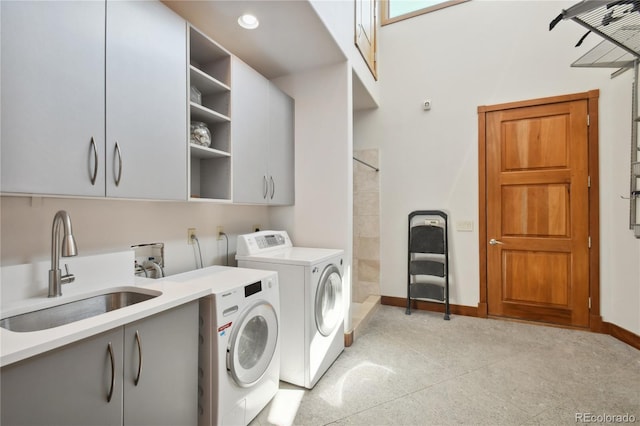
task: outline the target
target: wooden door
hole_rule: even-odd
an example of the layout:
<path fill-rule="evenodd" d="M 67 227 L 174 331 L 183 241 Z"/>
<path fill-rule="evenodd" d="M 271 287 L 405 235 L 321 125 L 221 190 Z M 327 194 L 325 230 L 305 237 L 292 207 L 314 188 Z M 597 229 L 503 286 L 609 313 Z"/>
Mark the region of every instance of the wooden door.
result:
<path fill-rule="evenodd" d="M 485 117 L 486 157 L 486 258 L 487 310 L 489 315 L 547 322 L 588 328 L 590 315 L 589 190 L 589 160 L 588 99 L 578 99 L 506 108 L 488 112 Z"/>

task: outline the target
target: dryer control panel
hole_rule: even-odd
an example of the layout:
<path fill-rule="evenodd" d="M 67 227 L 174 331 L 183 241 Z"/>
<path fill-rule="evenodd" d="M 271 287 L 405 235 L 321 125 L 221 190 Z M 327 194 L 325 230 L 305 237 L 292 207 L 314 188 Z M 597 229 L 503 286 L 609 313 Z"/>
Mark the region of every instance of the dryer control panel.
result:
<path fill-rule="evenodd" d="M 240 235 L 238 236 L 237 245 L 237 256 L 243 256 L 254 255 L 272 250 L 292 247 L 291 241 L 286 231 L 260 231 L 255 233 Z"/>

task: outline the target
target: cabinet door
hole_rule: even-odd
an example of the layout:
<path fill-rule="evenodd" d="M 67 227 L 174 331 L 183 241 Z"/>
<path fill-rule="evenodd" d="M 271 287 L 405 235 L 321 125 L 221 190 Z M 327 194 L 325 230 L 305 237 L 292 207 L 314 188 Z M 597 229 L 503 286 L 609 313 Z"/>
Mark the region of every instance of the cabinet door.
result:
<path fill-rule="evenodd" d="M 116 425 L 122 423 L 122 340 L 123 332 L 121 327 L 113 330 L 23 361 L 1 368 L 1 425 Z M 114 385 L 110 402 L 106 399 L 111 389 L 112 377 Z M 112 368 L 109 344 L 113 355 L 114 369 Z"/>
<path fill-rule="evenodd" d="M 269 95 L 269 148 L 268 165 L 270 185 L 268 197 L 270 204 L 279 205 L 294 205 L 295 190 L 294 185 L 295 178 L 294 161 L 294 100 L 271 83 Z"/>
<path fill-rule="evenodd" d="M 140 1 L 115 1 L 107 3 L 106 78 L 107 105 L 106 110 L 106 120 L 107 196 L 114 197 L 187 200 L 187 104 L 186 71 L 187 67 L 186 46 L 186 22 L 160 2 Z"/>
<path fill-rule="evenodd" d="M 104 149 L 105 3 L 96 1 L 84 2 L 65 2 L 1 1 L 0 5 L 1 25 L 1 191 L 7 193 L 30 193 L 91 196 L 104 196 Z"/>
<path fill-rule="evenodd" d="M 269 182 L 267 171 L 267 163 L 269 131 L 268 114 L 269 82 L 265 78 L 239 59 L 235 58 L 232 63 L 231 82 L 232 86 L 231 95 L 231 125 L 233 173 L 233 203 L 267 203 Z"/>
<path fill-rule="evenodd" d="M 198 333 L 198 302 L 196 301 L 125 326 L 124 409 L 124 425 L 197 425 L 197 409 Z"/>

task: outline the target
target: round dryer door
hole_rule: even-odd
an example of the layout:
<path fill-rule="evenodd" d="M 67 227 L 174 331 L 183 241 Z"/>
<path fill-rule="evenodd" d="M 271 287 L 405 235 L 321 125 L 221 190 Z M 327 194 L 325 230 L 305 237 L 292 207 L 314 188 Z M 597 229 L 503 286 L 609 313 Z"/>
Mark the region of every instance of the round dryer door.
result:
<path fill-rule="evenodd" d="M 264 301 L 258 301 L 244 311 L 236 322 L 230 337 L 230 342 L 227 348 L 227 369 L 237 384 L 242 387 L 247 387 L 251 386 L 261 379 L 268 367 L 275 353 L 278 335 L 278 323 L 276 313 L 272 305 Z"/>
<path fill-rule="evenodd" d="M 338 267 L 333 264 L 329 264 L 322 272 L 316 292 L 315 303 L 315 318 L 318 331 L 324 336 L 329 336 L 339 324 L 343 314 L 342 297 L 342 278 Z"/>

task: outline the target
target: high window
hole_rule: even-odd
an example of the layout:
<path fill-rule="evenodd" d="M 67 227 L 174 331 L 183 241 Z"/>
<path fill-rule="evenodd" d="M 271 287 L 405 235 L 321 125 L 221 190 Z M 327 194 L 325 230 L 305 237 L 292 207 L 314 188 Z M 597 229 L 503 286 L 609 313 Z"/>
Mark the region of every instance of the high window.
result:
<path fill-rule="evenodd" d="M 382 25 L 386 25 L 395 22 L 451 6 L 465 2 L 470 0 L 385 0 L 381 0 L 382 20 Z"/>

